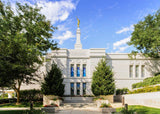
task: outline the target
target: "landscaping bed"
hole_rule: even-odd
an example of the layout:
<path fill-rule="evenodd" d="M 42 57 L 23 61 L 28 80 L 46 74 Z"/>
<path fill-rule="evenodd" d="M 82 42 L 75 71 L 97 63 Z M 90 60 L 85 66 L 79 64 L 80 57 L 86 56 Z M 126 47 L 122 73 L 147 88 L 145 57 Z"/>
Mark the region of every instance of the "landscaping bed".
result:
<path fill-rule="evenodd" d="M 0 108 L 13 108 L 16 107 L 14 108 L 19 107 L 29 107 L 30 106 L 30 102 L 21 102 L 20 105 L 16 105 L 16 103 L 8 103 L 0 104 Z M 43 106 L 43 102 L 41 101 L 37 102 L 35 102 L 33 103 L 33 107 L 42 107 Z"/>
<path fill-rule="evenodd" d="M 134 114 L 135 111 L 136 113 L 137 114 L 160 114 L 160 109 L 157 108 L 153 108 L 139 105 L 131 105 L 133 106 L 128 106 L 128 111 L 127 112 L 123 109 L 125 108 L 117 108 L 116 111 L 118 112 L 122 112 L 122 114 Z"/>

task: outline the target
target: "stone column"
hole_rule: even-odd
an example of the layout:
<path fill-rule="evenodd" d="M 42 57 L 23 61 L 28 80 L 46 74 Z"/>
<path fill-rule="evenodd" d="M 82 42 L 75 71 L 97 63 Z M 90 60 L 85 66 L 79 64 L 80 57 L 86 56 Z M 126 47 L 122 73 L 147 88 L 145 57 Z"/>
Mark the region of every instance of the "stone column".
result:
<path fill-rule="evenodd" d="M 139 68 L 139 78 L 141 78 L 141 74 L 142 70 L 141 72 L 142 66 L 140 63 Z"/>
<path fill-rule="evenodd" d="M 74 83 L 74 95 L 77 95 L 77 90 L 76 83 Z"/>
<path fill-rule="evenodd" d="M 74 77 L 77 77 L 77 72 L 75 71 L 77 71 L 76 67 L 77 69 L 77 64 L 74 64 Z"/>
<path fill-rule="evenodd" d="M 83 64 L 80 64 L 80 77 L 83 77 Z"/>
<path fill-rule="evenodd" d="M 83 84 L 81 80 L 80 85 L 80 95 L 83 95 Z"/>
<path fill-rule="evenodd" d="M 135 67 L 136 65 L 133 64 L 133 78 L 135 78 L 135 71 L 136 73 Z"/>
<path fill-rule="evenodd" d="M 81 32 L 80 34 L 80 28 L 77 28 L 77 34 L 76 32 L 77 37 L 75 47 L 75 49 L 82 49 L 82 45 L 80 40 L 80 36 Z"/>

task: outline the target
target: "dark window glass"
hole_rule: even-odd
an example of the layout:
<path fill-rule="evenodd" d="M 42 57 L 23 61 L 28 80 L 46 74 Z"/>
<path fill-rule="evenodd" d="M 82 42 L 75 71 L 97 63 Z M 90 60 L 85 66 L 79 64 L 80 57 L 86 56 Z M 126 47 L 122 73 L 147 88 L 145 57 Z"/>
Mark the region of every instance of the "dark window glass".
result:
<path fill-rule="evenodd" d="M 77 95 L 80 95 L 80 83 L 77 83 Z"/>
<path fill-rule="evenodd" d="M 74 77 L 74 65 L 72 63 L 71 68 L 71 77 Z"/>
<path fill-rule="evenodd" d="M 83 65 L 83 77 L 86 77 L 86 65 Z"/>
<path fill-rule="evenodd" d="M 77 68 L 77 77 L 80 77 L 80 65 L 78 63 Z"/>
<path fill-rule="evenodd" d="M 74 95 L 74 83 L 71 83 L 71 95 Z"/>
<path fill-rule="evenodd" d="M 86 95 L 86 83 L 83 83 L 83 95 Z"/>

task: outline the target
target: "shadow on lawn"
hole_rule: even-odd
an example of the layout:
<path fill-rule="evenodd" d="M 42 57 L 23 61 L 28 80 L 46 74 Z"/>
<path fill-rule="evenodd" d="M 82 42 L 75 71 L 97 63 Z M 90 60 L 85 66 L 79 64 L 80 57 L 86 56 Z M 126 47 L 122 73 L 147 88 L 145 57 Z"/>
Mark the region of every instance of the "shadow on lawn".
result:
<path fill-rule="evenodd" d="M 4 110 L 6 111 L 0 111 L 0 114 L 45 114 L 40 111 L 42 110 L 30 110 L 32 111 L 28 110 L 6 110 L 8 111 Z"/>

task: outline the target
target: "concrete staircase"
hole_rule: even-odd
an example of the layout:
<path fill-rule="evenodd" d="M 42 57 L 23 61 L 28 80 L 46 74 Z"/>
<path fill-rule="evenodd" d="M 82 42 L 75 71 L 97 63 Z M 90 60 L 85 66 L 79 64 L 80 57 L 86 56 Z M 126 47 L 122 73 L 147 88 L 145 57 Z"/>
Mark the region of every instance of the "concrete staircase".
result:
<path fill-rule="evenodd" d="M 60 107 L 60 109 L 67 109 L 65 110 L 70 109 L 74 109 L 79 110 L 77 109 L 82 110 L 98 110 L 97 105 L 94 103 L 63 103 Z"/>
<path fill-rule="evenodd" d="M 62 102 L 67 103 L 93 103 L 93 97 L 63 97 L 64 101 Z"/>
<path fill-rule="evenodd" d="M 61 106 L 60 105 L 60 109 L 74 109 L 79 110 L 77 109 L 82 110 L 98 110 L 97 105 L 97 104 L 93 102 L 93 98 L 91 97 L 65 97 L 63 102 Z"/>

